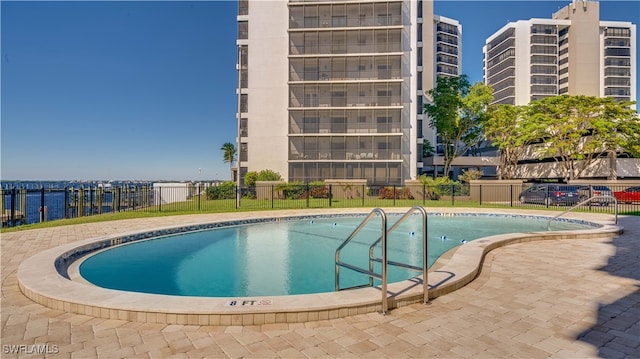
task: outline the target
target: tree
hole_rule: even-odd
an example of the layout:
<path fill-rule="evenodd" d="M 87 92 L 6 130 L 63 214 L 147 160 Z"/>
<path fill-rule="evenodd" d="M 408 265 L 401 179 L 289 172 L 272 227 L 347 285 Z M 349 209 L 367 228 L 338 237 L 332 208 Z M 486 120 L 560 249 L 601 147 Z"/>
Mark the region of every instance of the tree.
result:
<path fill-rule="evenodd" d="M 221 150 L 223 151 L 223 162 L 225 163 L 229 163 L 231 175 L 232 180 L 233 178 L 233 169 L 234 163 L 236 160 L 236 155 L 237 151 L 235 146 L 233 143 L 227 142 L 228 143 L 224 143 L 220 149 Z"/>
<path fill-rule="evenodd" d="M 461 175 L 458 176 L 458 180 L 464 183 L 469 183 L 473 180 L 477 180 L 481 178 L 484 174 L 482 170 L 478 170 L 472 169 L 470 170 L 463 170 Z"/>
<path fill-rule="evenodd" d="M 423 143 L 422 150 L 422 157 L 430 157 L 434 155 L 435 153 L 435 149 L 428 140 L 425 139 Z"/>
<path fill-rule="evenodd" d="M 606 157 L 615 158 L 618 152 L 625 151 L 637 155 L 638 144 L 640 143 L 640 120 L 636 112 L 629 107 L 635 102 L 619 102 L 611 98 L 601 98 L 590 96 L 575 96 L 563 95 L 544 98 L 530 103 L 528 107 L 528 115 L 533 122 L 539 125 L 536 136 L 544 141 L 543 145 L 538 148 L 540 158 L 554 158 L 562 170 L 565 181 L 579 178 L 597 159 Z M 615 176 L 614 172 L 610 173 L 610 177 Z"/>
<path fill-rule="evenodd" d="M 527 117 L 523 116 L 526 110 L 526 106 L 518 106 L 501 104 L 491 108 L 483 123 L 483 127 L 485 136 L 499 151 L 499 164 L 497 170 L 498 180 L 515 178 L 518 163 L 524 156 L 529 144 L 536 140 L 534 133 L 540 132 L 531 127 L 536 127 L 536 124 L 529 121 Z"/>
<path fill-rule="evenodd" d="M 431 101 L 424 105 L 424 112 L 429 116 L 430 126 L 435 128 L 441 139 L 444 155 L 444 170 L 445 175 L 449 173 L 452 161 L 457 157 L 464 155 L 469 149 L 477 145 L 482 139 L 482 129 L 481 125 L 487 107 L 493 98 L 492 89 L 480 82 L 471 85 L 466 75 L 462 75 L 458 77 L 446 77 L 438 78 L 435 88 L 429 90 L 427 94 Z"/>

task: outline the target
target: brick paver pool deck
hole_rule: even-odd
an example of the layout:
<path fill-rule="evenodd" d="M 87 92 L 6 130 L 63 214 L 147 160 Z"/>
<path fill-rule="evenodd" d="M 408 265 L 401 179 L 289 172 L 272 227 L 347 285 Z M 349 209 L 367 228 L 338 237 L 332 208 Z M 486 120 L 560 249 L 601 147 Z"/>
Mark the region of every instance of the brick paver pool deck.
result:
<path fill-rule="evenodd" d="M 75 225 L 1 234 L 1 272 L 2 285 L 1 322 L 2 358 L 168 358 L 314 358 L 355 357 L 424 358 L 433 357 L 456 358 L 640 358 L 640 217 L 621 216 L 619 222 L 625 229 L 624 233 L 614 238 L 548 240 L 510 245 L 490 252 L 485 258 L 480 276 L 463 288 L 432 300 L 430 304 L 414 304 L 392 310 L 389 314 L 370 313 L 334 319 L 291 324 L 270 324 L 250 326 L 197 326 L 147 323 L 99 318 L 54 310 L 33 302 L 21 293 L 16 274 L 19 264 L 32 255 L 46 249 L 79 240 L 158 226 L 180 225 L 220 215 L 209 214 L 150 218 Z M 599 220 L 612 220 L 611 216 L 591 214 L 579 218 Z"/>

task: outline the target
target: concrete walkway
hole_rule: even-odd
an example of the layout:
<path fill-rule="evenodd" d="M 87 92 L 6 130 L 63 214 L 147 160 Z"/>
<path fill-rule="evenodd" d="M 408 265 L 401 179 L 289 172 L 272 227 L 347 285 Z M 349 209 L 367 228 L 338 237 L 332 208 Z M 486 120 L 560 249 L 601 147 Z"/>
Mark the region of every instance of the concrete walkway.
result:
<path fill-rule="evenodd" d="M 2 358 L 168 358 L 277 358 L 364 357 L 377 358 L 434 357 L 457 358 L 640 358 L 640 217 L 621 217 L 620 222 L 625 228 L 625 233 L 614 239 L 554 240 L 510 245 L 490 252 L 477 279 L 462 289 L 435 299 L 429 305 L 417 304 L 393 310 L 386 316 L 376 313 L 298 324 L 270 324 L 259 326 L 189 326 L 154 324 L 102 319 L 56 311 L 35 303 L 23 296 L 18 287 L 16 272 L 21 261 L 42 250 L 81 239 L 134 230 L 200 220 L 202 215 L 193 215 L 105 222 L 2 234 L 1 243 L 2 294 L 1 319 Z M 590 215 L 601 221 L 604 215 Z"/>

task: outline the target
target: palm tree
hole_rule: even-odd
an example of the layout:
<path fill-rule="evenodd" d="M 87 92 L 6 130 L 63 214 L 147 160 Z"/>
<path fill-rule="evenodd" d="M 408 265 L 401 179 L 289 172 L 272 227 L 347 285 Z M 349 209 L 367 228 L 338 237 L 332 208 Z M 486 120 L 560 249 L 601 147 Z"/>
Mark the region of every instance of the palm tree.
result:
<path fill-rule="evenodd" d="M 233 166 L 236 159 L 236 153 L 237 153 L 235 145 L 233 143 L 227 142 L 228 143 L 224 143 L 220 149 L 221 150 L 223 151 L 223 162 L 225 163 L 229 163 L 230 167 L 231 177 L 233 180 Z"/>

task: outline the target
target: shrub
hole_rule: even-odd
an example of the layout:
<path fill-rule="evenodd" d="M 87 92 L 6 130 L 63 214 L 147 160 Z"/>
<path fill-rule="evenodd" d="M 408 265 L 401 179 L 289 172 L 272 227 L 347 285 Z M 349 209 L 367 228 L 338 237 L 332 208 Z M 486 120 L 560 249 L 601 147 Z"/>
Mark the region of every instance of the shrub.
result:
<path fill-rule="evenodd" d="M 383 199 L 414 199 L 414 198 L 411 192 L 408 188 L 386 187 L 382 187 L 378 193 L 378 198 Z"/>
<path fill-rule="evenodd" d="M 267 169 L 258 172 L 254 171 L 247 172 L 244 177 L 244 181 L 245 185 L 251 187 L 255 186 L 256 181 L 281 181 L 282 179 L 281 175 L 277 172 Z"/>
<path fill-rule="evenodd" d="M 419 177 L 421 182 L 425 185 L 426 192 L 430 199 L 434 200 L 438 200 L 443 195 L 451 195 L 451 189 L 452 185 L 455 187 L 459 187 L 459 182 L 451 180 L 449 177 L 440 177 L 434 178 L 424 175 Z"/>
<path fill-rule="evenodd" d="M 461 182 L 466 183 L 470 183 L 471 180 L 476 180 L 482 178 L 483 174 L 483 171 L 479 170 L 463 170 L 461 175 L 458 176 Z"/>
<path fill-rule="evenodd" d="M 289 199 L 297 199 L 306 198 L 305 183 L 298 181 L 293 182 L 285 183 L 278 184 L 275 189 L 283 193 L 284 198 Z"/>
<path fill-rule="evenodd" d="M 311 198 L 328 198 L 329 192 L 328 194 L 328 189 L 325 185 L 323 181 L 314 181 L 316 182 L 311 182 L 308 184 L 309 188 L 308 196 Z"/>
<path fill-rule="evenodd" d="M 206 198 L 210 200 L 221 199 L 231 199 L 235 198 L 236 194 L 236 184 L 232 181 L 226 181 L 215 186 L 207 187 L 206 194 Z"/>

